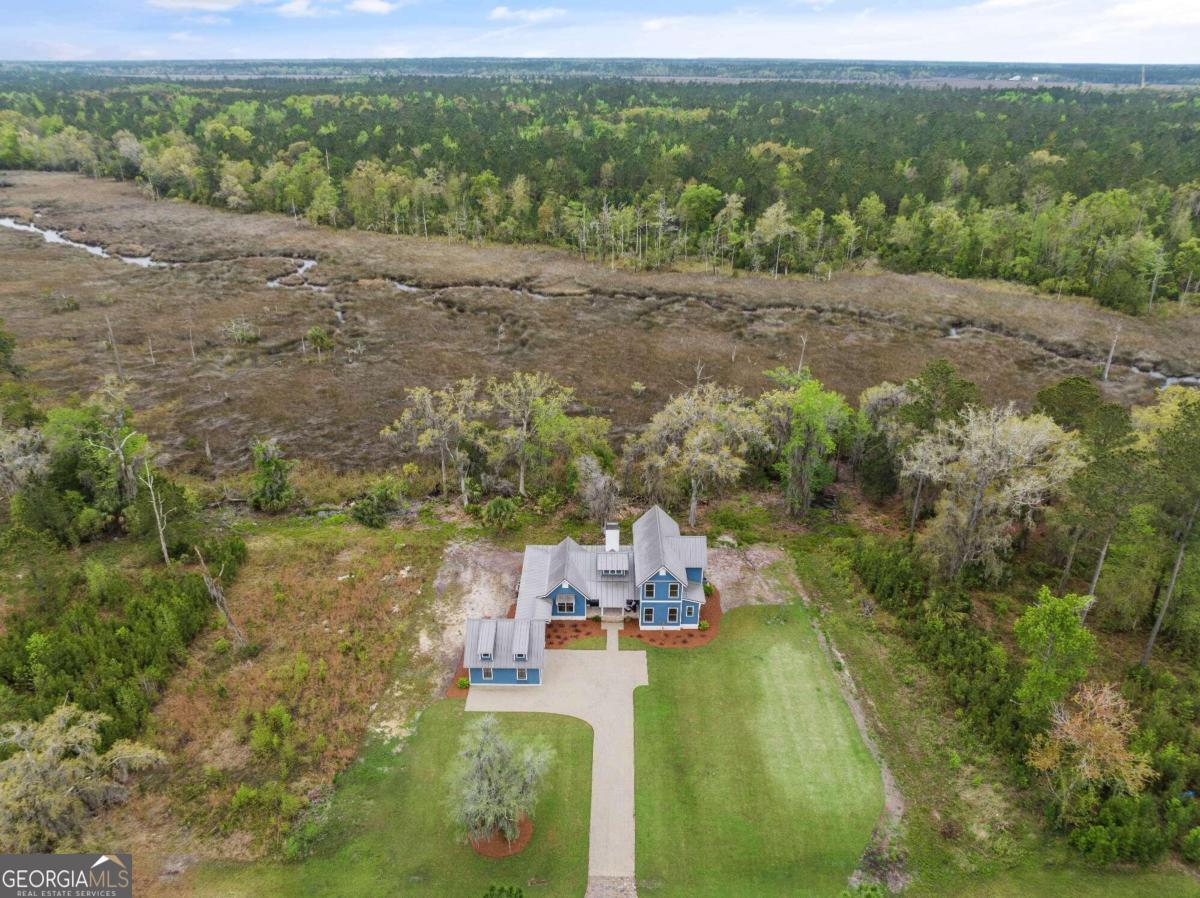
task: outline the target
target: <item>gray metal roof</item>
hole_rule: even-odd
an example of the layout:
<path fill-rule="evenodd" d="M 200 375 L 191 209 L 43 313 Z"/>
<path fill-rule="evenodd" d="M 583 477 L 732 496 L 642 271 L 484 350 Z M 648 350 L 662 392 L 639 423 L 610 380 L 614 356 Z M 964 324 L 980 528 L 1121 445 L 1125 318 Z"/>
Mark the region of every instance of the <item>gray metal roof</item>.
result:
<path fill-rule="evenodd" d="M 480 622 L 477 646 L 477 654 L 482 657 L 494 656 L 494 648 L 496 640 L 496 620 L 485 619 Z"/>
<path fill-rule="evenodd" d="M 530 545 L 526 547 L 517 600 L 516 618 L 545 621 L 551 619 L 551 602 L 545 597 L 565 582 L 605 609 L 621 608 L 637 598 L 637 585 L 664 567 L 685 584 L 687 568 L 706 568 L 707 542 L 704 536 L 681 536 L 676 521 L 655 505 L 634 523 L 634 546 L 621 546 L 614 552 L 607 551 L 605 546 L 584 546 L 569 537 L 554 545 Z"/>
<path fill-rule="evenodd" d="M 544 667 L 545 653 L 545 622 L 541 620 L 489 619 L 470 619 L 466 622 L 465 643 L 463 665 L 468 668 L 479 667 L 510 668 L 519 667 L 538 669 Z M 489 629 L 494 630 L 494 643 L 491 661 L 481 659 L 479 649 L 482 633 Z M 526 641 L 527 661 L 519 661 L 514 657 L 521 646 L 521 639 Z"/>

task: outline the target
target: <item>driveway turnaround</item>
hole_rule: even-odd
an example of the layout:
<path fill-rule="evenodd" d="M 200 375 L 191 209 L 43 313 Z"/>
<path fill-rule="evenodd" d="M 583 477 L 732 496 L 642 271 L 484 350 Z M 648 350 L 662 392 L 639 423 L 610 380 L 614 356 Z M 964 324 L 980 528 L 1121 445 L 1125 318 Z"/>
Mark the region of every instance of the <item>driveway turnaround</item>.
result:
<path fill-rule="evenodd" d="M 467 695 L 466 710 L 470 712 L 533 712 L 561 714 L 580 718 L 592 726 L 594 736 L 589 849 L 589 895 L 597 880 L 628 879 L 630 887 L 635 873 L 633 689 L 648 684 L 646 653 L 641 651 L 617 651 L 618 624 L 604 625 L 607 632 L 607 650 L 546 650 L 542 686 L 473 686 Z"/>

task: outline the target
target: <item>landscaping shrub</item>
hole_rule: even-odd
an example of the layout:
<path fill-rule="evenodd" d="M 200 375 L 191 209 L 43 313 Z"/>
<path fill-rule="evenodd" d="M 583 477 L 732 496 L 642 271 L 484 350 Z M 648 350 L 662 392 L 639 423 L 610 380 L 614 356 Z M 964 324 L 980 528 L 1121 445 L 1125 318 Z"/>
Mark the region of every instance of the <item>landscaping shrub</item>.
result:
<path fill-rule="evenodd" d="M 457 677 L 456 684 L 457 688 L 461 689 L 465 689 L 469 688 L 470 683 L 469 678 L 465 676 Z"/>
<path fill-rule="evenodd" d="M 400 486 L 394 478 L 387 476 L 376 481 L 368 489 L 366 494 L 355 502 L 351 509 L 351 518 L 366 527 L 379 529 L 385 526 L 388 515 L 398 508 L 400 493 Z"/>

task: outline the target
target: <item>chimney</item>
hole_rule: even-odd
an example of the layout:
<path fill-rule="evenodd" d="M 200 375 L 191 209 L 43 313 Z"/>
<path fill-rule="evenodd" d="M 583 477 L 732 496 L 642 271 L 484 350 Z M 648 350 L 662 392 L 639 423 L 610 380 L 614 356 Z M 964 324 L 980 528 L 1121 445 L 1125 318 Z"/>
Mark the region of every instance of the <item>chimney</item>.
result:
<path fill-rule="evenodd" d="M 620 546 L 620 537 L 619 524 L 610 522 L 605 524 L 604 531 L 606 552 L 615 552 L 619 550 Z"/>

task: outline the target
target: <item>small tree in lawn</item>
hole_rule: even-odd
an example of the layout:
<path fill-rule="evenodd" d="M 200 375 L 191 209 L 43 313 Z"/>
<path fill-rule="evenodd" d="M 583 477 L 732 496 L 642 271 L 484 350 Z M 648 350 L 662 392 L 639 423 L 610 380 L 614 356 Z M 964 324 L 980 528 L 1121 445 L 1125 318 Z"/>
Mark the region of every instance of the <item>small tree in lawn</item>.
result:
<path fill-rule="evenodd" d="M 256 509 L 270 513 L 275 513 L 286 509 L 294 499 L 294 491 L 290 483 L 289 475 L 295 463 L 286 459 L 276 440 L 274 438 L 267 440 L 257 440 L 253 447 L 253 471 L 250 504 Z"/>
<path fill-rule="evenodd" d="M 100 752 L 100 727 L 109 717 L 63 703 L 40 722 L 9 722 L 0 729 L 0 752 L 8 756 L 0 764 L 0 831 L 3 835 L 6 852 L 50 852 L 60 839 L 77 833 L 85 818 L 103 807 L 123 801 L 126 796 L 125 782 L 128 773 L 163 763 L 165 759 L 161 752 L 124 739 L 115 743 L 105 752 Z"/>
<path fill-rule="evenodd" d="M 1053 596 L 1048 587 L 1042 586 L 1036 604 L 1028 608 L 1015 623 L 1014 630 L 1018 643 L 1027 656 L 1024 676 L 1015 696 L 1032 719 L 1040 719 L 1068 694 L 1085 676 L 1089 664 L 1095 659 L 1095 637 L 1081 622 L 1082 616 L 1093 600 L 1090 596 L 1069 595 Z"/>
<path fill-rule="evenodd" d="M 553 751 L 547 747 L 531 745 L 518 746 L 502 735 L 497 718 L 489 713 L 472 723 L 461 740 L 457 768 L 452 772 L 450 800 L 453 819 L 473 841 L 486 841 L 500 832 L 510 844 L 517 838 L 520 819 L 531 814 L 536 802 L 538 788 L 553 758 Z"/>

